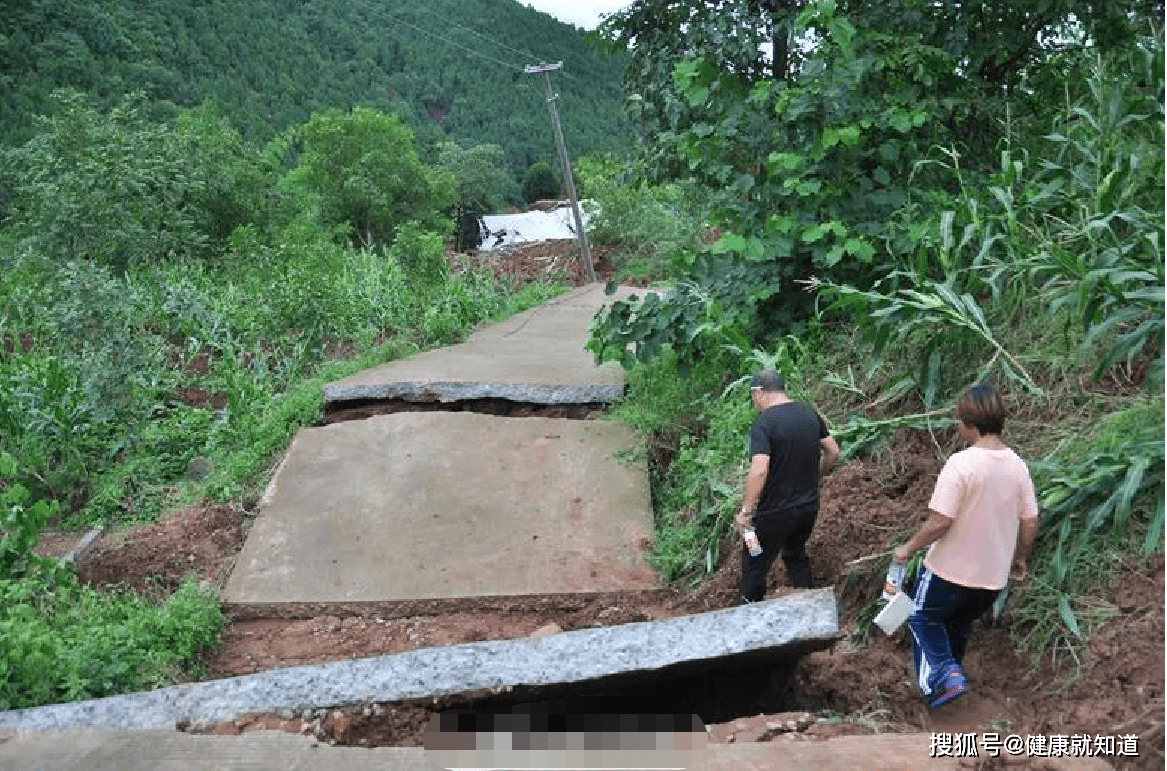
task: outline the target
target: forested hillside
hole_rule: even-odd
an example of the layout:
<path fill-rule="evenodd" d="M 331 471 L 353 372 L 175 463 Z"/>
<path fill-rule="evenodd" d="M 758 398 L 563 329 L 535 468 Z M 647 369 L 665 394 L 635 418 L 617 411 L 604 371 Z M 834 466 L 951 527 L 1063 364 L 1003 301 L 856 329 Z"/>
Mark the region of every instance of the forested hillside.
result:
<path fill-rule="evenodd" d="M 111 107 L 128 91 L 143 90 L 152 101 L 156 118 L 169 117 L 175 109 L 213 101 L 245 138 L 260 142 L 324 109 L 362 106 L 396 114 L 413 130 L 423 154 L 439 140 L 454 140 L 465 146 L 496 144 L 505 150 L 508 166 L 517 180 L 536 161 L 556 162 L 542 76 L 523 73 L 523 66 L 563 60 L 564 68 L 554 75 L 566 142 L 573 155 L 627 148 L 632 141 L 620 87 L 621 58 L 597 55 L 581 31 L 512 0 L 258 0 L 245 2 L 166 0 L 33 0 L 0 4 L 0 143 L 17 144 L 34 133 L 33 117 L 49 110 L 52 90 L 66 86 L 89 93 L 99 108 Z"/>

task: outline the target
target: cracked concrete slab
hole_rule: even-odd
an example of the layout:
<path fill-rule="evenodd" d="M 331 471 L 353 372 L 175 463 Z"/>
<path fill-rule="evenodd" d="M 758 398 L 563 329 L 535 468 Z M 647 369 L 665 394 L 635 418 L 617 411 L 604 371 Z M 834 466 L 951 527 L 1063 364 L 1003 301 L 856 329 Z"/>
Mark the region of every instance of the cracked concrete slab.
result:
<path fill-rule="evenodd" d="M 274 603 L 349 603 L 648 590 L 657 586 L 656 573 L 644 562 L 652 531 L 649 483 L 639 438 L 628 428 L 612 421 L 497 417 L 472 413 L 410 412 L 301 430 L 274 478 L 222 597 L 229 606 Z"/>
<path fill-rule="evenodd" d="M 277 605 L 344 604 L 339 610 L 392 612 L 392 604 L 430 600 L 644 591 L 658 587 L 655 573 L 644 561 L 652 533 L 649 481 L 641 441 L 631 430 L 613 422 L 420 411 L 383 415 L 299 431 L 272 481 L 223 595 L 226 604 L 249 617 L 268 616 Z M 325 400 L 406 399 L 443 402 L 491 398 L 546 405 L 610 402 L 624 392 L 623 371 L 615 364 L 598 367 L 584 346 L 590 321 L 600 307 L 635 291 L 626 287 L 608 296 L 602 284 L 591 284 L 500 323 L 481 327 L 467 342 L 378 367 L 325 387 Z"/>
<path fill-rule="evenodd" d="M 602 283 L 586 285 L 505 321 L 480 328 L 463 343 L 423 353 L 376 367 L 324 386 L 325 403 L 362 400 L 391 399 L 447 402 L 489 398 L 500 398 L 530 404 L 590 404 L 611 402 L 623 395 L 625 383 L 620 365 L 610 362 L 597 367 L 592 353 L 585 350 L 590 322 L 601 307 L 640 290 L 621 286 L 615 295 L 606 295 Z"/>
<path fill-rule="evenodd" d="M 691 673 L 736 660 L 787 661 L 834 644 L 840 634 L 836 600 L 831 587 L 793 594 L 754 604 L 665 620 L 586 629 L 542 637 L 428 648 L 388 656 L 282 669 L 227 679 L 181 685 L 143 693 L 0 713 L 0 726 L 23 731 L 116 730 L 168 730 L 180 723 L 208 726 L 247 714 L 334 707 L 366 702 L 385 702 L 537 689 L 541 698 L 554 697 L 558 689 L 650 686 L 654 680 Z"/>

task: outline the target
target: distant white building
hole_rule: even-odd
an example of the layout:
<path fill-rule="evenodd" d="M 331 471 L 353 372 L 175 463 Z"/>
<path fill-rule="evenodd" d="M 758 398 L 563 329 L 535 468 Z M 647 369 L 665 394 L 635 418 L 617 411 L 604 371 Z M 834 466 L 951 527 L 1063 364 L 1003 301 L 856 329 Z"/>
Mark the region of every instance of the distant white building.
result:
<path fill-rule="evenodd" d="M 487 215 L 483 217 L 483 240 L 479 249 L 485 251 L 504 249 L 515 244 L 533 242 L 576 238 L 574 217 L 569 203 L 565 201 L 559 207 L 546 211 L 532 211 L 507 215 Z M 589 220 L 588 209 L 594 207 L 594 201 L 581 201 L 581 217 L 586 230 Z"/>

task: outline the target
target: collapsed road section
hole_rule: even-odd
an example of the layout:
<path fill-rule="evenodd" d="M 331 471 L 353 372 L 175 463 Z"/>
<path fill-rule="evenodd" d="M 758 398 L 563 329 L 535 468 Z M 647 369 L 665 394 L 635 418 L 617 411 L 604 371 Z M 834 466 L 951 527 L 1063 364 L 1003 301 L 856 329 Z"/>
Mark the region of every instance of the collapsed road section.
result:
<path fill-rule="evenodd" d="M 613 295 L 606 295 L 604 285 L 594 284 L 580 288 L 502 322 L 478 328 L 465 342 L 391 362 L 324 386 L 325 409 L 356 401 L 401 399 L 412 402 L 445 403 L 484 399 L 502 399 L 517 403 L 547 405 L 608 404 L 622 396 L 626 385 L 620 365 L 612 362 L 597 366 L 591 353 L 584 348 L 589 338 L 588 326 L 596 312 L 607 303 L 630 296 L 635 290 L 621 286 Z"/>
<path fill-rule="evenodd" d="M 734 662 L 757 662 L 762 659 L 777 665 L 830 646 L 839 638 L 838 610 L 832 588 L 796 593 L 761 603 L 664 620 L 585 629 L 542 637 L 427 648 L 394 655 L 275 670 L 241 677 L 176 686 L 149 692 L 0 713 L 0 726 L 25 731 L 59 731 L 89 729 L 148 730 L 209 726 L 247 714 L 343 706 L 365 702 L 391 702 L 455 697 L 480 698 L 486 694 L 512 693 L 546 699 L 587 689 L 647 687 L 663 679 L 692 674 Z"/>

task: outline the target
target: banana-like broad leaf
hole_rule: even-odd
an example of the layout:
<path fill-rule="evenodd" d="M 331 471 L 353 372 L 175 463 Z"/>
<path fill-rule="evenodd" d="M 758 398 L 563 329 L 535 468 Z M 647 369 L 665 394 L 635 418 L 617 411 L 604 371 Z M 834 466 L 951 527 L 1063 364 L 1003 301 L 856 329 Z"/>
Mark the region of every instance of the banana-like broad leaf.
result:
<path fill-rule="evenodd" d="M 1079 625 L 1075 614 L 1071 606 L 1067 595 L 1062 594 L 1059 603 L 1059 615 L 1069 631 L 1077 637 L 1081 637 Z"/>
<path fill-rule="evenodd" d="M 1165 525 L 1165 508 L 1163 495 L 1159 495 L 1157 500 L 1144 543 L 1144 553 L 1149 554 L 1162 547 L 1163 542 Z"/>
<path fill-rule="evenodd" d="M 940 368 L 942 361 L 942 355 L 939 347 L 931 352 L 928 358 L 925 374 L 924 385 L 924 403 L 925 409 L 931 410 L 932 409 L 940 382 Z"/>

